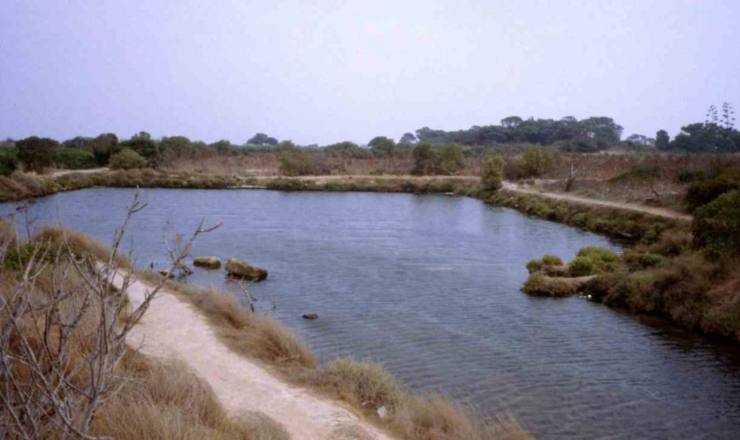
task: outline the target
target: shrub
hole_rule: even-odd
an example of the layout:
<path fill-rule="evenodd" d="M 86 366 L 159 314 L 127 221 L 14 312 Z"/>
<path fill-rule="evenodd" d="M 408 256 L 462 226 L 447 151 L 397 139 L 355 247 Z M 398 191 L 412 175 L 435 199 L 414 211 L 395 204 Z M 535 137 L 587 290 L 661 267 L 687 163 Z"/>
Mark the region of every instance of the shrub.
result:
<path fill-rule="evenodd" d="M 109 164 L 110 169 L 133 169 L 146 167 L 147 163 L 143 157 L 133 150 L 125 147 L 124 149 L 110 157 Z"/>
<path fill-rule="evenodd" d="M 316 175 L 329 171 L 322 168 L 318 160 L 318 153 L 311 153 L 297 149 L 291 149 L 281 153 L 279 157 L 280 164 L 279 169 L 281 173 L 286 176 Z"/>
<path fill-rule="evenodd" d="M 492 191 L 500 189 L 503 180 L 505 161 L 500 155 L 489 155 L 484 158 L 481 173 L 481 185 L 484 190 L 490 190 Z"/>
<path fill-rule="evenodd" d="M 440 166 L 440 157 L 430 144 L 424 143 L 416 145 L 413 150 L 414 166 L 412 170 L 412 174 L 419 175 L 435 174 L 439 172 Z"/>
<path fill-rule="evenodd" d="M 92 152 L 80 148 L 62 147 L 56 150 L 56 152 L 54 161 L 57 166 L 67 169 L 83 169 L 94 168 L 97 164 L 95 157 Z"/>
<path fill-rule="evenodd" d="M 740 181 L 724 176 L 697 182 L 691 185 L 688 189 L 685 198 L 685 203 L 690 211 L 694 211 L 699 207 L 709 203 L 724 193 L 738 189 L 740 189 Z"/>
<path fill-rule="evenodd" d="M 735 190 L 720 196 L 715 200 L 696 210 L 692 227 L 695 244 L 700 247 L 704 247 L 714 254 L 728 253 L 733 254 L 740 253 L 740 190 Z"/>
<path fill-rule="evenodd" d="M 440 152 L 440 171 L 444 174 L 451 175 L 455 174 L 464 168 L 464 159 L 462 147 L 456 144 L 451 144 L 443 147 Z"/>
<path fill-rule="evenodd" d="M 571 274 L 574 276 L 583 276 L 592 275 L 594 272 L 594 262 L 590 258 L 584 257 L 579 256 L 572 260 L 569 266 Z"/>
<path fill-rule="evenodd" d="M 562 265 L 563 263 L 560 257 L 552 255 L 547 255 L 543 256 L 542 261 L 544 265 Z"/>
<path fill-rule="evenodd" d="M 25 169 L 33 171 L 41 171 L 52 164 L 55 149 L 58 148 L 59 143 L 53 139 L 47 138 L 41 138 L 34 136 L 16 142 L 18 160 L 24 165 Z"/>
<path fill-rule="evenodd" d="M 557 150 L 544 148 L 527 149 L 516 163 L 519 170 L 520 178 L 539 177 L 551 170 L 555 164 L 558 158 Z"/>
<path fill-rule="evenodd" d="M 5 147 L 0 149 L 0 176 L 8 176 L 14 172 L 17 168 L 18 163 L 17 154 L 17 150 L 14 148 L 9 148 Z"/>
<path fill-rule="evenodd" d="M 616 267 L 619 260 L 619 256 L 613 252 L 603 248 L 597 247 L 584 247 L 578 253 L 576 258 L 569 265 L 571 274 L 575 276 L 583 276 L 613 271 Z"/>

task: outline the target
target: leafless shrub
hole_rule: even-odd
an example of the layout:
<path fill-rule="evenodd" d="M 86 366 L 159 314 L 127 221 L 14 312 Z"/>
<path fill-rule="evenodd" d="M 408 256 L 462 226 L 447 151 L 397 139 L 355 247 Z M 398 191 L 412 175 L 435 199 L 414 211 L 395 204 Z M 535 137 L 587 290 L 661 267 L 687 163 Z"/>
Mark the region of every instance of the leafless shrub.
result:
<path fill-rule="evenodd" d="M 12 237 L 3 237 L 0 258 L 4 270 L 0 302 L 0 399 L 3 410 L 0 414 L 0 437 L 29 439 L 44 438 L 100 438 L 91 434 L 92 421 L 98 408 L 117 393 L 126 381 L 116 373 L 126 350 L 126 335 L 143 315 L 165 281 L 155 285 L 133 306 L 126 293 L 130 280 L 130 272 L 121 268 L 120 245 L 132 217 L 145 206 L 137 193 L 128 209 L 122 226 L 116 230 L 110 252 L 103 256 L 96 247 L 89 249 L 73 235 L 59 230 L 44 233 L 24 243 Z M 173 256 L 170 271 L 181 264 L 196 237 L 207 231 L 201 224 L 188 241 Z"/>

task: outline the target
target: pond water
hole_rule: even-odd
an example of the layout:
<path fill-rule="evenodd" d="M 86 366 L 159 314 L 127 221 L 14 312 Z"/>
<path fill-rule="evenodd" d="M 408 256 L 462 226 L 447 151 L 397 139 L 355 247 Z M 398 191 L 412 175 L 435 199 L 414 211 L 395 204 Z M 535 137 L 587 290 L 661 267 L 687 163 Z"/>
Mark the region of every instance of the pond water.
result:
<path fill-rule="evenodd" d="M 269 280 L 250 287 L 258 306 L 301 334 L 324 362 L 344 355 L 379 361 L 414 391 L 437 391 L 468 403 L 485 415 L 509 413 L 541 439 L 644 439 L 740 438 L 740 355 L 736 345 L 709 340 L 679 330 L 659 320 L 639 319 L 580 298 L 550 299 L 529 297 L 518 290 L 527 276 L 525 262 L 549 252 L 570 260 L 582 246 L 591 245 L 620 249 L 605 238 L 551 222 L 530 218 L 508 209 L 488 206 L 475 199 L 428 195 L 356 193 L 292 193 L 256 190 L 182 190 L 148 189 L 141 192 L 148 207 L 136 215 L 124 246 L 133 250 L 138 265 L 165 265 L 164 237 L 192 231 L 201 219 L 224 226 L 200 239 L 194 246 L 193 255 L 236 256 L 269 270 Z M 107 242 L 122 219 L 134 190 L 102 188 L 59 194 L 39 200 L 28 209 L 35 228 L 58 221 Z M 218 287 L 239 294 L 238 285 L 225 281 L 223 272 L 197 269 L 188 281 L 197 285 Z M 319 313 L 318 321 L 304 321 L 299 315 L 309 312 Z M 0 205 L 3 216 L 16 211 L 13 204 Z"/>

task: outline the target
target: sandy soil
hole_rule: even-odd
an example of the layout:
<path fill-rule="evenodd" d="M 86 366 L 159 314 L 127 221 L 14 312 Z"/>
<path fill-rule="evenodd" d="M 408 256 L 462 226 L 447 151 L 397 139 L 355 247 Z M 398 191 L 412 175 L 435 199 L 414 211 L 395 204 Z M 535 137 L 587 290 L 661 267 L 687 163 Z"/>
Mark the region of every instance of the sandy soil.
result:
<path fill-rule="evenodd" d="M 109 168 L 105 167 L 98 168 L 87 169 L 65 170 L 55 170 L 47 175 L 51 177 L 56 177 L 63 176 L 69 174 L 90 174 L 101 173 L 109 171 Z"/>
<path fill-rule="evenodd" d="M 291 385 L 281 380 L 256 362 L 235 353 L 222 344 L 202 316 L 188 304 L 180 300 L 172 293 L 165 289 L 159 291 L 142 319 L 132 330 L 126 342 L 148 356 L 180 359 L 190 366 L 194 372 L 211 386 L 229 415 L 237 416 L 246 412 L 262 412 L 285 427 L 293 439 L 372 439 L 383 440 L 392 438 L 356 415 L 340 403 L 313 394 L 309 390 Z M 133 304 L 140 304 L 150 286 L 135 279 L 128 288 L 129 297 Z M 113 283 L 120 286 L 123 279 L 119 275 Z"/>
<path fill-rule="evenodd" d="M 593 206 L 599 206 L 641 212 L 661 217 L 691 222 L 693 217 L 690 215 L 663 208 L 653 207 L 636 204 L 615 202 L 584 197 L 561 193 L 545 192 L 536 189 L 525 187 L 513 182 L 503 181 L 503 189 L 518 193 L 538 195 L 547 198 L 566 201 Z"/>

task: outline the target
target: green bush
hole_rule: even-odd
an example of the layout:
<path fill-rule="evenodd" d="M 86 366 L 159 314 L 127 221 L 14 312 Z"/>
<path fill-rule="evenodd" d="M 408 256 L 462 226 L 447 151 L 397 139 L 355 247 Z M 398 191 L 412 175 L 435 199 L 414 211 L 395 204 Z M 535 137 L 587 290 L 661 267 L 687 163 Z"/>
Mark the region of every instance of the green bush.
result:
<path fill-rule="evenodd" d="M 430 144 L 423 143 L 415 146 L 413 150 L 414 166 L 412 170 L 412 174 L 419 175 L 426 175 L 438 173 L 441 167 L 439 154 L 434 150 Z"/>
<path fill-rule="evenodd" d="M 727 176 L 723 176 L 715 178 L 696 182 L 689 186 L 685 198 L 685 202 L 689 210 L 693 211 L 702 206 L 711 202 L 721 195 L 733 190 L 740 189 L 740 181 Z"/>
<path fill-rule="evenodd" d="M 140 155 L 136 152 L 128 148 L 125 148 L 110 157 L 109 164 L 110 169 L 128 169 L 143 168 L 147 166 L 147 161 Z"/>
<path fill-rule="evenodd" d="M 695 245 L 706 248 L 715 255 L 725 253 L 736 254 L 740 253 L 740 190 L 734 190 L 720 196 L 715 200 L 696 210 L 692 227 Z"/>
<path fill-rule="evenodd" d="M 569 266 L 570 271 L 573 276 L 585 276 L 594 274 L 595 270 L 593 260 L 587 257 L 577 257 L 573 260 L 572 260 Z"/>
<path fill-rule="evenodd" d="M 520 159 L 515 164 L 520 178 L 540 177 L 551 170 L 558 160 L 558 153 L 555 149 L 541 148 L 533 148 L 525 151 Z"/>
<path fill-rule="evenodd" d="M 489 155 L 484 158 L 481 173 L 481 185 L 484 190 L 490 190 L 492 191 L 500 189 L 503 180 L 505 161 L 500 155 Z"/>
<path fill-rule="evenodd" d="M 583 276 L 612 271 L 616 268 L 620 258 L 617 254 L 606 249 L 598 247 L 584 247 L 578 253 L 576 258 L 571 262 L 569 266 L 571 274 L 575 276 Z"/>
<path fill-rule="evenodd" d="M 455 174 L 464 168 L 464 159 L 462 147 L 456 144 L 451 144 L 443 147 L 439 153 L 441 173 L 448 175 L 452 175 Z"/>
<path fill-rule="evenodd" d="M 542 259 L 542 263 L 545 265 L 562 265 L 563 263 L 560 257 L 552 255 L 544 255 Z"/>
<path fill-rule="evenodd" d="M 94 168 L 97 164 L 95 157 L 91 151 L 78 148 L 66 147 L 61 147 L 56 150 L 54 162 L 58 166 L 67 169 L 85 169 Z"/>
<path fill-rule="evenodd" d="M 318 153 L 313 153 L 298 149 L 291 149 L 281 153 L 279 157 L 280 164 L 279 169 L 281 173 L 286 176 L 317 175 L 330 171 L 323 169 L 319 162 Z"/>
<path fill-rule="evenodd" d="M 10 148 L 4 147 L 0 149 L 0 176 L 8 176 L 16 170 L 18 165 L 17 152 L 16 148 Z"/>

